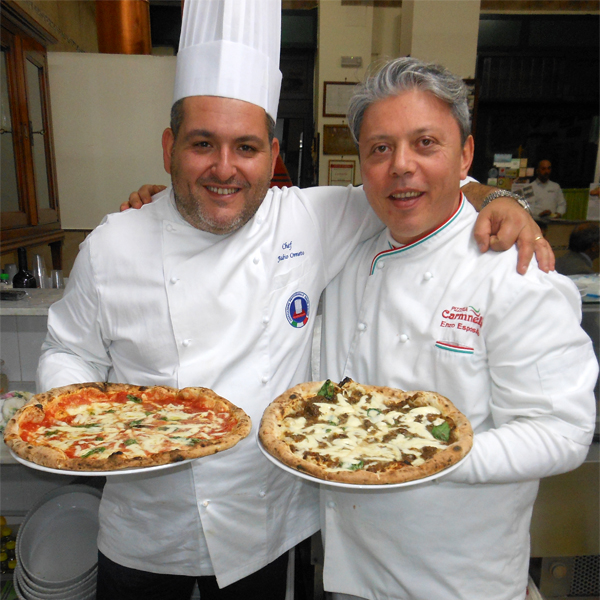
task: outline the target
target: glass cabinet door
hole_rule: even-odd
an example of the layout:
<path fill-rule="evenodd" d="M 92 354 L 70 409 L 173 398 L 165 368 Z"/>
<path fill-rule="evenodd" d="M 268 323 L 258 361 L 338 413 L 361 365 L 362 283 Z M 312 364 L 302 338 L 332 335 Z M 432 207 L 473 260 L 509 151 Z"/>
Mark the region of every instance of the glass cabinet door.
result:
<path fill-rule="evenodd" d="M 19 212 L 19 197 L 17 179 L 13 125 L 9 93 L 8 81 L 7 48 L 2 47 L 1 75 L 0 86 L 0 158 L 1 162 L 0 171 L 1 183 L 0 192 L 1 212 Z"/>
<path fill-rule="evenodd" d="M 61 248 L 64 236 L 60 223 L 56 174 L 54 162 L 46 48 L 57 40 L 16 2 L 4 2 L 0 1 L 1 58 L 0 63 L 0 212 L 0 254 L 12 253 L 21 246 L 29 247 L 48 244 L 51 249 L 54 268 L 61 268 Z"/>
<path fill-rule="evenodd" d="M 2 230 L 51 224 L 59 221 L 57 197 L 54 172 L 49 111 L 49 93 L 47 81 L 47 67 L 43 48 L 36 41 L 18 36 L 3 25 L 2 30 L 2 50 L 0 99 L 1 177 L 0 197 L 2 217 Z"/>
<path fill-rule="evenodd" d="M 30 141 L 33 163 L 37 205 L 40 212 L 44 209 L 51 209 L 49 186 L 49 176 L 48 159 L 46 146 L 47 132 L 43 111 L 42 95 L 43 69 L 33 61 L 32 56 L 27 56 L 25 63 L 26 67 L 27 96 L 29 113 Z"/>
<path fill-rule="evenodd" d="M 29 224 L 28 208 L 25 191 L 27 178 L 23 176 L 24 157 L 21 150 L 22 146 L 22 130 L 21 125 L 22 119 L 19 112 L 19 103 L 16 99 L 19 85 L 17 64 L 20 52 L 17 39 L 9 32 L 2 27 L 0 97 L 0 206 L 2 218 L 2 229 L 19 228 Z"/>

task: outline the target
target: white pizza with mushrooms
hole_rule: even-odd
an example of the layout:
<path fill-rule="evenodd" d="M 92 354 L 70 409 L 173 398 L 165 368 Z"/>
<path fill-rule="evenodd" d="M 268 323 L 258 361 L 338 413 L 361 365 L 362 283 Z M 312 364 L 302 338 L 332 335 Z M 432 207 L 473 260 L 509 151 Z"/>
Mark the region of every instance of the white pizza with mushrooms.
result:
<path fill-rule="evenodd" d="M 403 483 L 425 478 L 440 472 L 460 461 L 471 450 L 473 434 L 469 421 L 448 399 L 434 392 L 422 391 L 406 391 L 385 387 L 362 385 L 347 378 L 338 385 L 330 381 L 303 383 L 292 388 L 273 401 L 263 414 L 259 434 L 262 445 L 270 454 L 287 466 L 323 480 L 362 485 Z"/>

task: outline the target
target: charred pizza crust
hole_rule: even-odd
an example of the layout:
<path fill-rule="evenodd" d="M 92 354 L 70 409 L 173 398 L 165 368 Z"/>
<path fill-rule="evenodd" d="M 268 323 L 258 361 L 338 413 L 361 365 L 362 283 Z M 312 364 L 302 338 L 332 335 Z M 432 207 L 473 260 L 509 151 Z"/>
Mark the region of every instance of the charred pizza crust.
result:
<path fill-rule="evenodd" d="M 127 384 L 90 382 L 70 385 L 52 389 L 47 392 L 33 396 L 10 420 L 4 432 L 4 442 L 16 455 L 28 461 L 50 468 L 77 471 L 110 471 L 131 468 L 150 467 L 203 457 L 231 448 L 248 435 L 251 429 L 251 421 L 244 411 L 208 388 L 190 387 L 181 390 L 165 386 L 136 386 Z M 42 423 L 48 411 L 54 412 L 55 421 L 64 416 L 70 399 L 75 403 L 82 392 L 91 397 L 91 403 L 106 401 L 107 395 L 122 392 L 138 398 L 149 393 L 162 399 L 170 397 L 182 404 L 201 400 L 203 406 L 216 413 L 227 414 L 234 424 L 223 436 L 200 440 L 194 439 L 192 444 L 183 440 L 178 447 L 142 456 L 127 456 L 126 452 L 116 451 L 107 456 L 100 456 L 94 453 L 87 457 L 70 457 L 61 449 L 48 444 L 24 441 L 21 425 L 28 422 Z M 97 447 L 102 447 L 100 440 Z"/>
<path fill-rule="evenodd" d="M 290 448 L 292 444 L 282 425 L 284 418 L 306 409 L 307 402 L 314 398 L 325 382 L 312 382 L 300 384 L 290 389 L 273 401 L 264 412 L 259 429 L 259 437 L 263 446 L 270 454 L 289 467 L 323 480 L 360 485 L 379 485 L 403 483 L 425 478 L 444 470 L 458 462 L 467 455 L 472 446 L 473 434 L 469 421 L 448 399 L 434 392 L 422 391 L 404 391 L 393 388 L 356 384 L 348 378 L 339 385 L 356 385 L 367 394 L 378 393 L 385 396 L 385 405 L 395 405 L 409 400 L 414 406 L 435 407 L 452 425 L 448 445 L 434 454 L 419 465 L 395 464 L 390 469 L 373 472 L 361 468 L 354 470 L 330 470 L 316 462 L 301 457 Z"/>

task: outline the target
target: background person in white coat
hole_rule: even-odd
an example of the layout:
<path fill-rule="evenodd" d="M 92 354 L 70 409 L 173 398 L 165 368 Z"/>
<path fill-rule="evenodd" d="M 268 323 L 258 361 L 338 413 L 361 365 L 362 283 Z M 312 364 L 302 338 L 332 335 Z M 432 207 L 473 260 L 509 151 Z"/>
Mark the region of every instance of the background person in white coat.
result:
<path fill-rule="evenodd" d="M 556 218 L 561 216 L 566 212 L 567 206 L 566 200 L 559 184 L 550 180 L 552 166 L 549 160 L 544 159 L 539 161 L 536 170 L 536 178 L 531 185 L 533 196 L 529 198 L 529 201 L 532 213 L 535 217 L 549 217 Z"/>
<path fill-rule="evenodd" d="M 468 170 L 474 153 L 464 83 L 443 68 L 407 58 L 393 60 L 359 87 L 350 103 L 349 124 L 359 144 L 362 177 L 369 202 L 388 229 L 362 245 L 352 255 L 342 273 L 326 288 L 322 376 L 341 380 L 346 375 L 362 383 L 412 390 L 434 390 L 446 396 L 470 419 L 475 433 L 472 451 L 457 469 L 434 480 L 395 489 L 354 491 L 321 485 L 322 529 L 325 541 L 324 584 L 337 598 L 354 597 L 385 600 L 524 600 L 526 591 L 529 551 L 529 524 L 539 478 L 575 469 L 584 459 L 594 431 L 594 385 L 598 371 L 590 340 L 579 326 L 581 314 L 579 294 L 571 281 L 553 272 L 545 274 L 533 262 L 523 278 L 513 271 L 514 251 L 480 254 L 472 238 L 476 214 L 460 192 L 459 183 Z"/>

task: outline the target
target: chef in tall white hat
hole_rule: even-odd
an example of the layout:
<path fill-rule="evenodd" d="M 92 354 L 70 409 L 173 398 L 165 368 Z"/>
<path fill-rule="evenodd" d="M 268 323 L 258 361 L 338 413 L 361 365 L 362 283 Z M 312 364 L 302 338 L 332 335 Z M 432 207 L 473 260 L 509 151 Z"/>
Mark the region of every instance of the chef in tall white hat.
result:
<path fill-rule="evenodd" d="M 319 529 L 318 486 L 285 472 L 265 458 L 256 443 L 256 429 L 266 405 L 291 386 L 311 379 L 310 360 L 317 305 L 325 285 L 339 272 L 353 248 L 382 228 L 359 188 L 268 189 L 279 145 L 273 135 L 281 77 L 278 66 L 281 8 L 279 0 L 186 0 L 171 122 L 162 139 L 165 169 L 171 174 L 172 185 L 141 210 L 109 215 L 82 244 L 64 298 L 53 306 L 38 372 L 39 391 L 76 382 L 107 381 L 152 385 L 209 387 L 245 410 L 254 424 L 250 435 L 229 451 L 168 469 L 107 477 L 100 509 L 98 600 L 188 600 L 197 581 L 203 599 L 285 600 L 289 550 Z"/>
<path fill-rule="evenodd" d="M 165 168 L 171 175 L 174 168 L 182 176 L 184 166 L 192 169 L 191 177 L 195 177 L 199 166 L 203 171 L 204 183 L 211 179 L 212 187 L 200 186 L 192 198 L 184 191 L 186 178 L 174 189 L 177 207 L 191 225 L 221 235 L 242 226 L 256 211 L 268 189 L 279 148 L 274 132 L 282 76 L 279 70 L 281 11 L 280 0 L 193 0 L 185 3 L 176 74 L 174 100 L 170 128 L 165 131 L 163 138 Z M 267 140 L 246 140 L 262 142 L 256 148 L 244 147 L 245 153 L 242 167 L 237 165 L 227 153 L 224 142 L 239 141 L 251 132 L 246 130 L 246 120 L 263 133 L 266 125 Z M 211 175 L 207 178 L 204 168 L 209 163 L 199 165 L 199 156 L 206 157 L 209 148 L 211 159 L 218 156 L 219 164 L 210 163 Z M 221 132 L 206 129 L 205 122 L 217 124 L 219 116 L 223 117 L 222 122 L 227 139 L 221 139 Z M 186 114 L 188 118 L 186 135 L 179 136 L 179 126 Z M 189 122 L 192 115 L 202 120 L 200 129 Z M 229 149 L 240 155 L 242 148 L 234 145 Z M 210 139 L 198 138 L 198 132 L 210 134 Z M 205 150 L 198 153 L 199 145 Z M 232 176 L 239 168 L 240 174 Z"/>
<path fill-rule="evenodd" d="M 273 134 L 280 80 L 278 57 L 281 7 L 278 0 L 186 0 L 171 127 L 162 134 L 164 162 L 173 184 L 141 209 L 109 215 L 82 243 L 64 297 L 49 310 L 48 331 L 38 369 L 38 391 L 78 382 L 107 381 L 145 385 L 206 386 L 244 409 L 253 421 L 253 431 L 233 449 L 169 469 L 108 476 L 100 508 L 98 600 L 188 600 L 197 581 L 203 599 L 284 600 L 286 593 L 288 551 L 319 529 L 318 487 L 275 466 L 260 452 L 255 432 L 265 407 L 286 389 L 311 378 L 310 362 L 316 310 L 322 291 L 342 268 L 352 249 L 384 227 L 370 208 L 361 188 L 268 188 L 279 146 Z M 518 221 L 526 214 L 515 202 L 511 219 Z M 535 230 L 525 227 L 531 241 Z"/>
<path fill-rule="evenodd" d="M 191 0 L 185 2 L 177 64 L 174 97 L 174 102 L 190 96 L 215 96 L 240 100 L 262 107 L 272 119 L 276 121 L 282 76 L 279 68 L 281 21 L 281 0 Z"/>

